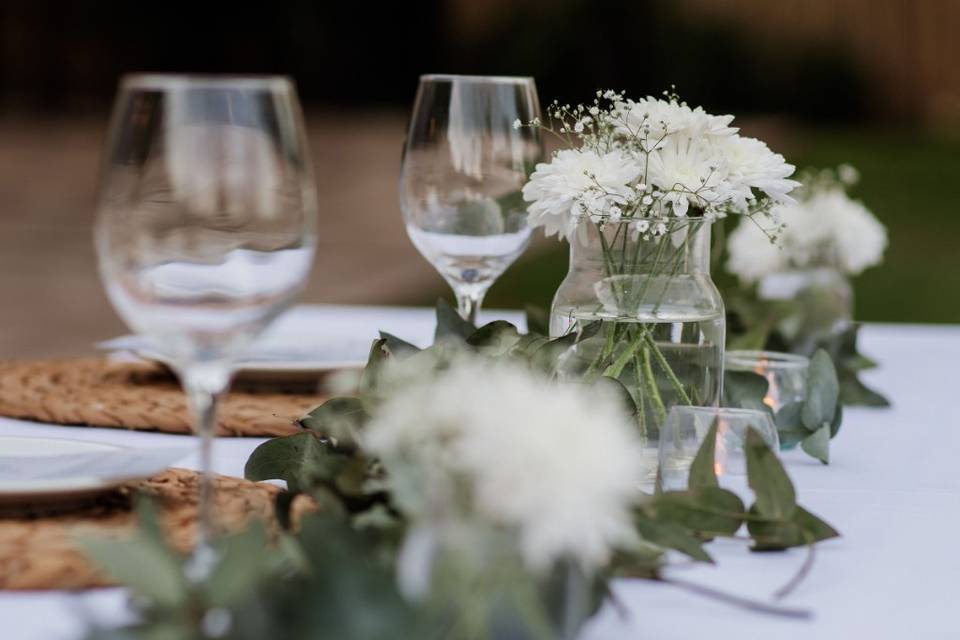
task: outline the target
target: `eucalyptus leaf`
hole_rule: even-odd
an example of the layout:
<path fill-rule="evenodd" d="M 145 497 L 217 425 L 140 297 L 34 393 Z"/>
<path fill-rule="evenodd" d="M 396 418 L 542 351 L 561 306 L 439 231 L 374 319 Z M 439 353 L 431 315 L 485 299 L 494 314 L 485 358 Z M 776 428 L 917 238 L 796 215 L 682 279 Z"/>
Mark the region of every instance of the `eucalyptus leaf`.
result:
<path fill-rule="evenodd" d="M 135 502 L 135 513 L 139 529 L 139 534 L 146 540 L 151 541 L 162 547 L 167 547 L 166 540 L 157 514 L 155 502 L 145 495 L 137 495 Z"/>
<path fill-rule="evenodd" d="M 754 427 L 748 427 L 745 445 L 748 481 L 749 485 L 756 494 L 756 509 L 761 515 L 778 520 L 790 520 L 796 508 L 796 493 L 793 485 L 776 454 L 772 451 Z"/>
<path fill-rule="evenodd" d="M 217 564 L 207 583 L 207 594 L 211 605 L 224 607 L 232 604 L 251 593 L 255 587 L 269 572 L 267 560 L 267 533 L 262 523 L 254 519 L 242 533 L 218 541 L 216 545 L 219 557 Z"/>
<path fill-rule="evenodd" d="M 778 429 L 778 434 L 780 449 L 784 451 L 791 450 L 795 448 L 812 434 L 805 427 L 799 426 L 799 427 Z"/>
<path fill-rule="evenodd" d="M 717 535 L 732 535 L 741 527 L 746 510 L 743 502 L 736 494 L 718 487 L 704 487 L 699 489 L 684 491 L 669 491 L 655 496 L 650 506 L 652 516 L 659 521 L 676 523 L 702 536 L 709 537 Z"/>
<path fill-rule="evenodd" d="M 462 318 L 457 310 L 452 307 L 447 301 L 441 298 L 437 300 L 436 311 L 436 315 L 437 323 L 435 335 L 435 342 L 446 340 L 466 341 L 469 337 L 477 331 L 477 327 Z"/>
<path fill-rule="evenodd" d="M 366 495 L 366 482 L 368 474 L 368 463 L 364 458 L 354 457 L 346 460 L 339 470 L 334 480 L 334 487 L 343 495 L 351 497 L 358 497 Z"/>
<path fill-rule="evenodd" d="M 181 567 L 182 558 L 165 547 L 141 535 L 128 539 L 115 539 L 85 535 L 77 538 L 77 543 L 87 556 L 117 582 L 126 586 L 155 606 L 164 609 L 174 609 L 184 604 L 188 598 L 188 591 Z"/>
<path fill-rule="evenodd" d="M 836 337 L 833 352 L 840 368 L 855 372 L 876 368 L 878 365 L 874 360 L 859 353 L 857 346 L 861 324 L 857 323 L 852 323 L 849 328 Z"/>
<path fill-rule="evenodd" d="M 840 379 L 840 398 L 844 404 L 854 406 L 885 407 L 889 407 L 891 403 L 887 398 L 867 386 L 854 375 L 843 375 Z"/>
<path fill-rule="evenodd" d="M 379 530 L 368 528 L 356 530 L 348 519 L 324 513 L 304 515 L 294 541 L 301 551 L 307 568 L 296 581 L 278 584 L 280 593 L 264 590 L 273 607 L 270 620 L 274 625 L 258 637 L 323 638 L 337 639 L 360 638 L 366 640 L 393 640 L 397 638 L 441 637 L 436 629 L 427 629 L 422 626 L 425 609 L 405 600 L 398 590 L 393 563 L 384 554 L 384 539 Z"/>
<path fill-rule="evenodd" d="M 286 480 L 289 491 L 297 492 L 307 490 L 316 483 L 332 483 L 340 471 L 354 458 L 334 453 L 321 440 L 315 433 L 309 431 L 289 436 L 271 439 L 258 446 L 251 455 L 245 466 L 245 478 L 255 481 L 278 479 Z"/>
<path fill-rule="evenodd" d="M 828 524 L 802 507 L 798 506 L 789 520 L 784 521 L 760 519 L 761 515 L 755 508 L 751 508 L 751 515 L 757 518 L 748 520 L 747 525 L 748 531 L 754 540 L 752 551 L 778 551 L 794 547 L 804 546 L 839 536 L 839 533 Z"/>
<path fill-rule="evenodd" d="M 468 344 L 479 349 L 483 352 L 499 355 L 508 352 L 520 339 L 520 335 L 516 327 L 506 321 L 498 320 L 487 324 L 473 332 L 467 339 Z"/>
<path fill-rule="evenodd" d="M 803 424 L 801 414 L 803 405 L 803 401 L 794 401 L 785 404 L 775 413 L 775 422 L 779 430 L 790 429 L 801 429 L 809 434 L 810 432 Z"/>
<path fill-rule="evenodd" d="M 352 445 L 356 444 L 356 437 L 369 417 L 360 399 L 351 397 L 337 397 L 329 400 L 312 410 L 298 421 L 301 426 L 333 439 L 336 444 L 344 443 Z"/>
<path fill-rule="evenodd" d="M 661 547 L 653 545 L 639 545 L 628 551 L 618 551 L 611 560 L 609 567 L 609 573 L 614 577 L 655 580 L 659 578 L 663 563 L 664 552 Z"/>
<path fill-rule="evenodd" d="M 384 331 L 380 331 L 379 336 L 384 341 L 384 345 L 392 355 L 401 357 L 417 353 L 422 350 L 418 347 L 398 337 Z"/>
<path fill-rule="evenodd" d="M 842 403 L 838 403 L 834 417 L 830 425 L 830 437 L 831 439 L 835 437 L 839 431 L 842 423 L 844 412 Z"/>
<path fill-rule="evenodd" d="M 793 521 L 804 533 L 804 537 L 810 542 L 817 542 L 833 538 L 839 537 L 840 533 L 829 524 L 810 512 L 798 505 L 797 509 L 793 517 Z"/>
<path fill-rule="evenodd" d="M 801 419 L 808 430 L 815 431 L 825 424 L 830 424 L 834 418 L 839 397 L 839 384 L 835 367 L 831 358 L 826 351 L 819 349 L 811 359 L 807 382 L 807 397 L 801 411 Z"/>
<path fill-rule="evenodd" d="M 372 507 L 357 514 L 353 519 L 353 526 L 359 530 L 367 528 L 376 529 L 395 529 L 402 530 L 402 523 L 391 511 L 381 504 L 376 504 Z"/>
<path fill-rule="evenodd" d="M 380 368 L 386 360 L 388 356 L 385 346 L 387 344 L 387 340 L 380 338 L 372 342 L 367 363 L 362 372 L 359 387 L 361 394 L 372 394 L 376 392 L 377 384 L 380 372 Z"/>
<path fill-rule="evenodd" d="M 820 460 L 824 465 L 829 464 L 830 430 L 830 425 L 825 425 L 810 435 L 801 442 L 801 448 L 809 455 Z"/>
<path fill-rule="evenodd" d="M 688 487 L 692 489 L 707 487 L 718 487 L 718 482 L 715 469 L 716 459 L 716 444 L 718 425 L 718 419 L 714 418 L 710 427 L 704 438 L 703 442 L 699 448 L 690 467 L 689 474 Z"/>
<path fill-rule="evenodd" d="M 637 531 L 643 539 L 658 546 L 678 551 L 697 561 L 714 563 L 713 559 L 703 548 L 703 540 L 694 535 L 686 528 L 676 522 L 668 521 L 661 521 L 647 517 L 641 514 L 633 520 Z"/>
<path fill-rule="evenodd" d="M 803 424 L 801 414 L 803 402 L 795 401 L 786 404 L 776 413 L 775 418 L 781 449 L 786 451 L 793 448 L 812 434 Z"/>
<path fill-rule="evenodd" d="M 549 315 L 547 310 L 541 307 L 527 304 L 524 308 L 528 333 L 544 336 L 548 335 L 549 331 Z"/>
<path fill-rule="evenodd" d="M 749 409 L 767 412 L 771 410 L 763 401 L 768 392 L 769 384 L 765 377 L 756 373 L 748 371 L 729 371 L 724 373 L 723 398 L 722 405 L 728 407 Z"/>

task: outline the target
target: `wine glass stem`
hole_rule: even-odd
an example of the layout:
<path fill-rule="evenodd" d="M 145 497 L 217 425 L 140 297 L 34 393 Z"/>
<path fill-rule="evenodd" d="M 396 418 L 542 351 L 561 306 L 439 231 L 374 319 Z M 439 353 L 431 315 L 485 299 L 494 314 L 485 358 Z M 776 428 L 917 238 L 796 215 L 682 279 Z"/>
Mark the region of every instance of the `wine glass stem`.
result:
<path fill-rule="evenodd" d="M 230 369 L 228 364 L 221 362 L 189 364 L 183 368 L 181 378 L 193 420 L 194 431 L 200 436 L 199 460 L 201 472 L 197 513 L 197 531 L 195 547 L 191 560 L 192 572 L 198 580 L 205 579 L 215 563 L 216 558 L 211 544 L 214 530 L 213 496 L 214 488 L 212 466 L 212 447 L 216 424 L 216 412 L 219 399 L 229 385 Z"/>
<path fill-rule="evenodd" d="M 486 290 L 478 291 L 473 291 L 467 292 L 455 291 L 458 305 L 458 310 L 461 317 L 476 326 L 480 309 Z"/>

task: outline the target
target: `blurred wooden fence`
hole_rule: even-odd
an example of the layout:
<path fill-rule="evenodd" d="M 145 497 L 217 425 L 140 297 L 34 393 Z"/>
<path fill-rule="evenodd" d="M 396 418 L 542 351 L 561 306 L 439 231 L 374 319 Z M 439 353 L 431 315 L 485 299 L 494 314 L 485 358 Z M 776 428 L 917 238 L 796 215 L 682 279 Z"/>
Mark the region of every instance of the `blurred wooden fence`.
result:
<path fill-rule="evenodd" d="M 719 20 L 741 27 L 753 37 L 806 46 L 823 45 L 847 50 L 863 73 L 879 111 L 891 115 L 954 124 L 960 123 L 960 0 L 675 0 L 677 8 L 690 20 Z"/>

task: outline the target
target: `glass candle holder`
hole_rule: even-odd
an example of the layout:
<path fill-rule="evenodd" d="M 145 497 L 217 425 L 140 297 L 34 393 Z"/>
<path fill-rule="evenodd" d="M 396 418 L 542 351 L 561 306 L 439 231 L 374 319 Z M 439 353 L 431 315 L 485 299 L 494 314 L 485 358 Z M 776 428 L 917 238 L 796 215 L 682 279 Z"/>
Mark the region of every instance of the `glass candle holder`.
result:
<path fill-rule="evenodd" d="M 733 350 L 725 353 L 725 371 L 747 371 L 756 373 L 766 378 L 768 385 L 768 390 L 763 400 L 775 413 L 788 403 L 805 401 L 807 393 L 807 380 L 810 361 L 807 357 L 795 354 L 767 351 Z"/>
<path fill-rule="evenodd" d="M 659 454 L 659 466 L 662 486 L 666 490 L 683 490 L 687 488 L 690 468 L 694 459 L 714 421 L 718 422 L 714 469 L 721 486 L 738 492 L 745 487 L 746 464 L 744 446 L 748 428 L 754 428 L 775 453 L 779 451 L 779 439 L 776 427 L 768 412 L 745 409 L 682 406 L 678 406 L 671 409 L 660 437 Z"/>

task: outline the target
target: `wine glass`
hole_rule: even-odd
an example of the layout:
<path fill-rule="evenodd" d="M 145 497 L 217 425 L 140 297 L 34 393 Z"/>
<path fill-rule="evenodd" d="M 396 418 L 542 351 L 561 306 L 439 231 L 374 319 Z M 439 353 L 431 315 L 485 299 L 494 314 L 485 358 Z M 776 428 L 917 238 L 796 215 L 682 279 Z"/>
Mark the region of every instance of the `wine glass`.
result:
<path fill-rule="evenodd" d="M 200 579 L 213 563 L 211 451 L 217 401 L 229 386 L 233 360 L 242 349 L 293 301 L 304 285 L 314 258 L 316 201 L 299 104 L 292 81 L 283 77 L 134 75 L 123 78 L 115 101 L 100 178 L 95 235 L 99 269 L 110 300 L 124 321 L 171 364 L 184 388 L 200 440 L 201 484 L 196 548 L 190 564 Z"/>
<path fill-rule="evenodd" d="M 543 147 L 537 127 L 515 126 L 517 119 L 525 125 L 541 114 L 533 78 L 448 75 L 421 76 L 404 149 L 400 182 L 400 202 L 408 235 L 421 254 L 434 266 L 455 291 L 461 316 L 475 323 L 483 297 L 496 279 L 525 249 L 531 236 L 521 189 L 535 164 L 543 158 Z"/>

